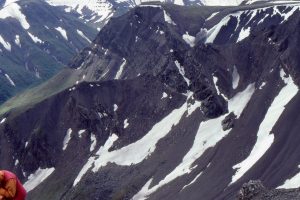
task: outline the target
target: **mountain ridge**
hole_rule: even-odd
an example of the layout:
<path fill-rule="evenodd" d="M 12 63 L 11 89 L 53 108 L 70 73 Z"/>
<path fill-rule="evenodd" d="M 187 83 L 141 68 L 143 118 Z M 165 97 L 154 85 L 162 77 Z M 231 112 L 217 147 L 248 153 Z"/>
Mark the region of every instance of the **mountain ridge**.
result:
<path fill-rule="evenodd" d="M 0 162 L 1 166 L 13 168 L 28 185 L 33 184 L 40 169 L 45 170 L 44 181 L 30 191 L 29 198 L 56 199 L 186 199 L 234 199 L 242 184 L 252 179 L 260 179 L 269 189 L 297 187 L 298 166 L 299 92 L 297 48 L 298 41 L 299 5 L 248 5 L 240 7 L 183 7 L 167 4 L 153 6 L 140 6 L 119 17 L 112 18 L 96 37 L 90 47 L 86 48 L 71 61 L 70 67 L 39 88 L 31 91 L 41 96 L 22 94 L 30 98 L 19 104 L 13 101 L 7 102 L 2 108 L 0 131 L 2 148 L 7 147 L 10 153 Z M 55 88 L 52 84 L 62 84 L 61 88 Z M 75 147 L 80 153 L 74 152 Z"/>

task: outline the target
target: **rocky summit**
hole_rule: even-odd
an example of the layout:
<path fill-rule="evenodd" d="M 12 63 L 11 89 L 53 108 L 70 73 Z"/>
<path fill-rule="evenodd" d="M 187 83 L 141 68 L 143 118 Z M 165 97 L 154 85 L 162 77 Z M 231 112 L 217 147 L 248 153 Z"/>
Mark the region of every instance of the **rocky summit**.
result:
<path fill-rule="evenodd" d="M 19 176 L 28 192 L 28 199 L 52 200 L 56 199 L 141 200 L 233 200 L 265 200 L 300 199 L 299 141 L 300 69 L 299 51 L 300 39 L 300 4 L 296 1 L 245 1 L 237 6 L 182 6 L 166 3 L 143 4 L 131 9 L 124 14 L 110 19 L 89 46 L 80 51 L 58 74 L 45 83 L 15 96 L 0 106 L 0 167 L 14 172 Z"/>

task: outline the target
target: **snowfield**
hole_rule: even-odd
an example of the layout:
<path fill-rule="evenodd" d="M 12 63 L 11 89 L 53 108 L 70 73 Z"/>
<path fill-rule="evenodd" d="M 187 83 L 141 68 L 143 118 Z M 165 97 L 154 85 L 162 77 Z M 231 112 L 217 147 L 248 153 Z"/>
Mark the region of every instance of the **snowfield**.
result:
<path fill-rule="evenodd" d="M 43 169 L 39 168 L 37 171 L 29 176 L 27 181 L 24 184 L 24 188 L 25 188 L 28 193 L 40 184 L 50 176 L 55 170 L 55 168 L 49 168 Z"/>

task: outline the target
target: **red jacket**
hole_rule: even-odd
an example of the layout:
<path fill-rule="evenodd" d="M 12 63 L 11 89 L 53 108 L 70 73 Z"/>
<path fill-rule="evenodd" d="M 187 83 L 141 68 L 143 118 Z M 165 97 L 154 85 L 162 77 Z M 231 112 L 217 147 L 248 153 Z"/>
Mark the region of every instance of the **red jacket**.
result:
<path fill-rule="evenodd" d="M 14 200 L 25 200 L 26 196 L 26 191 L 23 186 L 19 180 L 16 175 L 11 172 L 5 170 L 1 170 L 4 174 L 3 185 L 1 189 L 0 190 L 0 195 L 2 195 L 6 198 L 7 198 Z M 14 196 L 12 196 L 14 194 L 12 193 L 15 193 Z"/>

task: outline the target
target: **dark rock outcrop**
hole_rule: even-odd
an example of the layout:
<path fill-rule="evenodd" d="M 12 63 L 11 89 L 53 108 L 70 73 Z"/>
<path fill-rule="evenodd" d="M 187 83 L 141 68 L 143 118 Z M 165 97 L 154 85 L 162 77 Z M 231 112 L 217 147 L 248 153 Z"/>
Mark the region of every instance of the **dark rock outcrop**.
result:
<path fill-rule="evenodd" d="M 262 181 L 257 180 L 255 181 L 250 181 L 247 183 L 243 184 L 242 188 L 239 192 L 237 199 L 240 200 L 299 200 L 300 198 L 300 189 L 269 189 L 265 188 L 261 182 Z"/>

